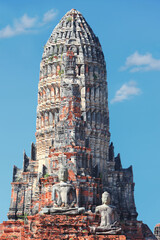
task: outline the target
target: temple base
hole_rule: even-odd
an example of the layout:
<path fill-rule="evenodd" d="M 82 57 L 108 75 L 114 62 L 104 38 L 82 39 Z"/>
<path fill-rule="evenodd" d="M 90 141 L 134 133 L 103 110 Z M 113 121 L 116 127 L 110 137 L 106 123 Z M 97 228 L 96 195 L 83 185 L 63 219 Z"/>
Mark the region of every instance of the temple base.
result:
<path fill-rule="evenodd" d="M 103 235 L 92 234 L 90 231 L 90 226 L 99 226 L 100 218 L 96 214 L 90 213 L 87 213 L 79 215 L 41 215 L 37 214 L 37 215 L 25 217 L 27 218 L 23 220 L 4 221 L 0 226 L 0 240 L 13 239 L 19 239 L 23 240 L 28 239 L 44 240 L 48 239 L 52 240 L 57 239 L 69 239 L 67 240 L 75 239 L 80 240 L 84 239 L 89 240 L 99 240 L 103 239 L 108 240 L 124 240 L 128 239 L 133 240 L 137 239 L 141 240 L 150 239 L 155 239 L 154 235 L 146 225 L 139 221 L 128 221 L 124 224 L 122 224 L 122 235 L 101 234 Z"/>

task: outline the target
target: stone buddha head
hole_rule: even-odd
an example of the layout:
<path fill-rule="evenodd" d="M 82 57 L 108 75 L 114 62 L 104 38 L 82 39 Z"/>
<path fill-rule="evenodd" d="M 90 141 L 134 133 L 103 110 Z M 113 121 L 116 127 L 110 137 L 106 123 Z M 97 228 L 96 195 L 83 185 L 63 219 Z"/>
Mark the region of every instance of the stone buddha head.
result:
<path fill-rule="evenodd" d="M 104 192 L 102 195 L 102 204 L 104 204 L 109 205 L 111 201 L 110 194 L 108 192 Z"/>
<path fill-rule="evenodd" d="M 67 182 L 68 178 L 68 169 L 66 167 L 62 166 L 59 168 L 59 171 L 58 176 L 60 183 L 62 181 L 63 182 Z"/>

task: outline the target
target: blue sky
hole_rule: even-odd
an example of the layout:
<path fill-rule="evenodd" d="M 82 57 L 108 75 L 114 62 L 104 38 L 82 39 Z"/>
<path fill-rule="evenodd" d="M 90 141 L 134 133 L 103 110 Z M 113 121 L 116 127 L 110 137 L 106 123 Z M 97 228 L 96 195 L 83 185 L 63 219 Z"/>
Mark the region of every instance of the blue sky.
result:
<path fill-rule="evenodd" d="M 120 152 L 122 161 L 123 167 L 128 167 L 133 164 L 135 188 L 135 197 L 137 209 L 139 214 L 138 219 L 147 223 L 152 230 L 156 223 L 160 222 L 160 209 L 159 205 L 160 193 L 160 159 L 159 155 L 160 143 L 159 137 L 160 135 L 160 106 L 160 33 L 159 29 L 160 21 L 160 0 L 111 0 L 80 0 L 55 0 L 14 1 L 8 0 L 4 1 L 0 0 L 0 81 L 1 85 L 0 104 L 1 113 L 0 124 L 0 154 L 1 158 L 0 179 L 1 198 L 0 199 L 0 222 L 7 219 L 6 216 L 10 202 L 11 190 L 10 183 L 12 179 L 13 164 L 22 167 L 23 153 L 24 148 L 29 156 L 31 142 L 35 141 L 36 108 L 37 104 L 37 93 L 39 74 L 39 67 L 44 46 L 48 39 L 53 29 L 66 12 L 74 7 L 82 13 L 100 40 L 105 56 L 107 67 L 109 94 L 110 125 L 111 139 L 115 146 L 115 153 Z"/>

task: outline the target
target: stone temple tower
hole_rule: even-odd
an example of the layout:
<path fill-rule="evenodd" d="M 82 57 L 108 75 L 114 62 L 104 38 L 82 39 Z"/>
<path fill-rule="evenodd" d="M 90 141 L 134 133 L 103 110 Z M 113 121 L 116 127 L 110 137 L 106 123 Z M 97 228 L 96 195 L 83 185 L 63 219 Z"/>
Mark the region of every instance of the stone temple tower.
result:
<path fill-rule="evenodd" d="M 106 67 L 104 57 L 101 46 L 98 39 L 82 15 L 77 10 L 70 10 L 61 20 L 55 28 L 45 46 L 40 67 L 40 79 L 38 89 L 37 125 L 36 137 L 37 157 L 39 164 L 38 172 L 42 172 L 43 165 L 48 166 L 49 147 L 54 146 L 56 143 L 55 135 L 59 121 L 65 121 L 69 112 L 67 108 L 70 100 L 71 99 L 65 100 L 66 94 L 74 95 L 72 91 L 67 93 L 67 88 L 73 86 L 77 89 L 79 96 L 79 117 L 81 122 L 85 123 L 85 124 L 80 131 L 80 141 L 84 137 L 81 135 L 85 134 L 85 143 L 78 142 L 77 136 L 75 132 L 68 133 L 67 138 L 72 134 L 72 143 L 76 145 L 80 145 L 84 147 L 90 147 L 92 156 L 91 164 L 93 168 L 97 167 L 97 172 L 98 174 L 102 173 L 106 164 L 106 159 L 108 159 L 110 135 L 109 130 L 108 97 L 106 77 Z M 64 138 L 58 143 L 60 148 L 62 144 L 66 146 L 67 142 L 64 144 Z M 66 115 L 62 117 L 62 112 Z M 59 137 L 61 137 L 61 133 L 59 131 Z M 72 102 L 76 101 L 73 97 Z"/>
<path fill-rule="evenodd" d="M 23 171 L 14 167 L 14 173 L 12 186 L 19 196 L 13 205 L 13 198 L 8 217 L 19 214 L 22 215 L 26 211 L 30 212 L 30 207 L 34 205 L 34 201 L 37 201 L 39 196 L 38 179 L 45 176 L 57 176 L 60 164 L 67 166 L 69 170 L 69 176 L 71 180 L 77 182 L 78 178 L 90 176 L 93 180 L 98 179 L 104 184 L 97 194 L 101 194 L 102 189 L 106 188 L 115 195 L 114 200 L 115 204 L 120 206 L 123 211 L 122 216 L 128 218 L 136 218 L 137 214 L 135 209 L 133 193 L 134 186 L 132 176 L 132 169 L 122 169 L 119 156 L 114 157 L 114 148 L 112 143 L 109 147 L 110 140 L 109 125 L 108 100 L 108 94 L 106 76 L 106 66 L 102 48 L 98 39 L 80 12 L 72 8 L 61 20 L 55 28 L 45 46 L 40 67 L 40 76 L 38 88 L 38 99 L 36 129 L 36 145 L 32 144 L 31 155 L 31 160 L 24 152 L 24 158 Z M 98 199 L 95 194 L 89 203 L 84 197 L 79 196 L 81 204 L 86 206 L 98 204 Z M 19 197 L 27 198 L 19 208 L 17 202 Z M 27 187 L 22 182 L 30 181 Z M 21 184 L 17 186 L 19 179 Z M 25 197 L 23 197 L 23 192 L 25 192 Z M 87 185 L 85 190 L 88 191 Z"/>
<path fill-rule="evenodd" d="M 28 217 L 29 224 L 23 230 L 24 237 L 31 236 L 35 239 L 39 239 L 42 229 L 48 228 L 47 222 L 39 213 L 45 209 L 48 213 L 56 203 L 60 205 L 60 198 L 64 199 L 64 194 L 60 195 L 61 186 L 66 194 L 68 199 L 74 200 L 74 209 L 84 208 L 85 212 L 80 221 L 86 222 L 85 229 L 77 230 L 79 227 L 75 216 L 69 220 L 70 225 L 72 221 L 76 231 L 80 231 L 81 235 L 85 231 L 89 231 L 88 220 L 97 221 L 94 213 L 96 206 L 101 204 L 101 197 L 103 192 L 106 191 L 111 195 L 111 204 L 116 207 L 119 218 L 123 225 L 127 235 L 133 240 L 136 235 L 139 239 L 143 239 L 143 232 L 151 233 L 142 223 L 137 221 L 137 215 L 134 199 L 134 188 L 132 166 L 127 169 L 122 168 L 120 155 L 114 157 L 114 148 L 113 143 L 110 143 L 108 99 L 106 66 L 102 48 L 99 41 L 81 13 L 74 9 L 72 9 L 64 16 L 55 28 L 45 46 L 40 65 L 40 75 L 38 87 L 38 99 L 36 129 L 36 144 L 32 143 L 31 148 L 31 157 L 28 157 L 24 151 L 23 167 L 21 170 L 14 165 L 13 174 L 11 201 L 8 215 L 9 221 L 0 226 L 0 236 L 5 237 L 5 226 L 15 227 L 15 224 L 20 224 L 18 219 Z M 67 169 L 66 182 L 61 184 L 59 175 L 60 169 Z M 64 214 L 61 224 L 64 220 L 64 225 L 62 229 L 66 228 L 68 219 Z M 57 221 L 56 215 L 48 221 Z M 57 189 L 59 195 L 54 194 Z M 70 190 L 70 195 L 65 188 Z M 62 203 L 62 210 L 65 211 L 64 207 Z M 69 232 L 70 237 L 70 228 L 67 228 Z M 90 213 L 90 218 L 86 217 Z M 53 239 L 44 237 L 43 239 Z"/>
<path fill-rule="evenodd" d="M 60 164 L 67 166 L 69 174 L 69 179 L 74 182 L 77 188 L 79 204 L 89 209 L 93 209 L 100 201 L 100 197 L 104 189 L 112 193 L 113 203 L 119 208 L 122 219 L 136 219 L 137 214 L 134 202 L 134 186 L 132 172 L 132 167 L 124 170 L 121 165 L 120 156 L 114 157 L 114 148 L 112 143 L 110 144 L 108 101 L 108 94 L 106 76 L 106 66 L 102 48 L 98 39 L 80 12 L 72 8 L 61 20 L 55 28 L 45 46 L 40 65 L 40 76 L 38 88 L 38 99 L 36 129 L 36 145 L 32 144 L 31 149 L 31 159 L 24 152 L 24 160 L 23 169 L 21 170 L 14 166 L 12 189 L 12 193 L 11 206 L 8 214 L 9 218 L 16 218 L 24 213 L 33 214 L 35 203 L 38 205 L 40 194 L 39 182 L 42 177 L 49 176 L 53 178 L 53 183 L 56 181 Z M 92 190 L 93 197 L 89 197 L 90 186 L 81 183 L 80 179 L 90 177 L 95 184 Z"/>

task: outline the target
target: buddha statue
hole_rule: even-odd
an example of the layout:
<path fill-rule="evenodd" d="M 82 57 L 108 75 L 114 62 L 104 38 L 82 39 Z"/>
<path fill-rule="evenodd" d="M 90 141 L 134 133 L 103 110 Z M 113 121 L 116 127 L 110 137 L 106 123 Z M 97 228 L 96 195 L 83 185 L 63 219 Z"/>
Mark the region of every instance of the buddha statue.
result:
<path fill-rule="evenodd" d="M 78 208 L 77 206 L 76 191 L 75 186 L 70 183 L 68 183 L 68 170 L 66 167 L 62 166 L 59 169 L 58 177 L 59 181 L 59 182 L 53 185 L 52 192 L 53 207 L 49 208 L 43 208 L 41 212 L 39 213 L 43 214 L 45 213 L 56 214 L 78 214 L 85 211 L 86 210 L 82 207 L 83 208 Z"/>
<path fill-rule="evenodd" d="M 96 207 L 95 212 L 101 215 L 101 221 L 100 226 L 96 227 L 90 227 L 92 233 L 101 234 L 116 234 L 121 231 L 121 228 L 119 227 L 118 220 L 118 215 L 115 207 L 110 205 L 111 200 L 110 195 L 108 192 L 104 192 L 102 195 L 102 205 Z"/>

